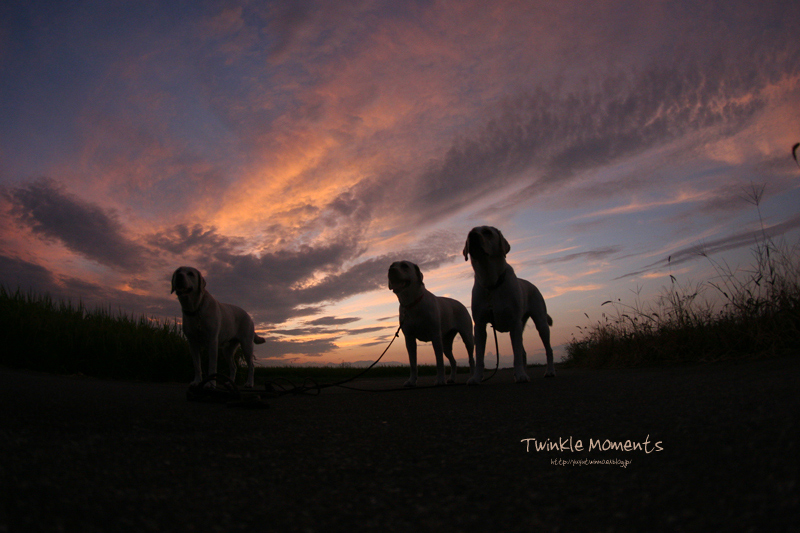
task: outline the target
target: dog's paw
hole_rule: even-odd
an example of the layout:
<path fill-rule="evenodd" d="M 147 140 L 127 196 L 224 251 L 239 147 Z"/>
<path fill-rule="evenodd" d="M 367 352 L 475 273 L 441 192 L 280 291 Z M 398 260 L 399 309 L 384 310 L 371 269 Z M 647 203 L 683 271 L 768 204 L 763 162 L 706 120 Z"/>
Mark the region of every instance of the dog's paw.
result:
<path fill-rule="evenodd" d="M 249 382 L 245 384 L 245 388 L 250 389 L 252 389 L 254 386 L 255 385 L 251 382 Z"/>
<path fill-rule="evenodd" d="M 205 384 L 204 388 L 213 390 L 214 389 L 216 388 L 216 382 L 214 381 L 209 381 L 209 382 Z"/>
<path fill-rule="evenodd" d="M 530 380 L 529 376 L 523 371 L 517 371 L 519 372 L 515 372 L 514 379 L 515 383 L 528 383 Z"/>
<path fill-rule="evenodd" d="M 455 378 L 451 377 L 447 379 L 446 383 L 449 384 L 455 384 L 456 382 Z"/>
<path fill-rule="evenodd" d="M 416 380 L 412 380 L 410 379 L 403 384 L 403 387 L 410 388 L 412 388 L 416 386 Z"/>
<path fill-rule="evenodd" d="M 551 369 L 552 370 L 548 370 L 544 373 L 544 377 L 546 378 L 551 377 L 555 377 L 555 371 Z"/>
<path fill-rule="evenodd" d="M 472 378 L 471 376 L 467 382 L 467 385 L 478 385 L 480 384 L 482 380 L 481 378 L 476 378 L 474 375 Z"/>

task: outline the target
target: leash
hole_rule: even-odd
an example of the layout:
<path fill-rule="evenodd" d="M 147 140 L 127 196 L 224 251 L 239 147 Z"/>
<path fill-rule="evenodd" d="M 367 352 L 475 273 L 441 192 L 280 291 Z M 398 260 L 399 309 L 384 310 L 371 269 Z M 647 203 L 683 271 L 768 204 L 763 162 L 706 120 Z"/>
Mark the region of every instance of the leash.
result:
<path fill-rule="evenodd" d="M 402 323 L 398 328 L 389 344 L 377 360 L 362 372 L 350 378 L 334 383 L 320 385 L 310 378 L 306 379 L 300 387 L 296 385 L 287 379 L 281 377 L 281 380 L 289 384 L 291 388 L 287 389 L 275 381 L 266 382 L 266 386 L 272 386 L 272 390 L 280 396 L 288 394 L 311 394 L 316 395 L 320 394 L 322 389 L 330 387 L 337 387 L 349 390 L 374 393 L 418 390 L 432 388 L 444 388 L 440 385 L 430 385 L 410 387 L 399 387 L 384 389 L 366 389 L 346 385 L 346 383 L 353 381 L 364 374 L 378 363 L 388 350 L 395 338 L 399 337 L 399 332 L 402 326 Z M 482 379 L 481 383 L 484 383 L 492 379 L 499 369 L 499 350 L 496 330 L 492 324 L 496 350 L 496 365 L 491 375 L 487 378 Z M 443 387 L 462 385 L 466 383 L 452 383 Z M 309 381 L 312 385 L 306 385 Z M 281 390 L 275 390 L 276 387 Z"/>
<path fill-rule="evenodd" d="M 402 323 L 395 332 L 388 345 L 377 359 L 368 367 L 354 376 L 334 383 L 320 384 L 311 378 L 307 378 L 298 386 L 288 379 L 282 378 L 265 382 L 265 387 L 264 391 L 248 390 L 241 391 L 229 377 L 221 374 L 211 374 L 199 384 L 190 386 L 187 392 L 187 401 L 214 403 L 225 403 L 228 407 L 245 408 L 269 408 L 264 398 L 277 398 L 288 394 L 309 395 L 319 395 L 324 388 L 338 387 L 350 390 L 364 392 L 388 392 L 417 390 L 431 388 L 441 388 L 440 384 L 415 387 L 401 387 L 386 389 L 365 389 L 345 385 L 364 375 L 376 365 L 388 351 L 402 328 Z M 492 324 L 496 350 L 496 367 L 489 377 L 482 379 L 481 383 L 485 383 L 494 377 L 499 367 L 499 350 L 496 330 Z M 206 384 L 216 380 L 222 388 L 206 388 Z"/>
<path fill-rule="evenodd" d="M 481 383 L 484 383 L 488 381 L 493 378 L 497 371 L 499 367 L 499 350 L 497 336 L 497 331 L 492 323 L 493 334 L 494 332 L 494 338 L 496 350 L 496 366 L 493 372 L 489 377 L 482 380 Z"/>
<path fill-rule="evenodd" d="M 398 336 L 403 323 L 401 323 L 387 346 L 379 357 L 368 367 L 359 373 L 349 378 L 333 383 L 323 384 L 319 384 L 311 378 L 306 378 L 301 386 L 297 386 L 288 379 L 282 378 L 279 380 L 286 383 L 292 388 L 286 388 L 277 381 L 266 381 L 265 386 L 266 390 L 280 396 L 291 394 L 302 394 L 319 395 L 323 389 L 333 387 L 350 388 L 352 387 L 345 387 L 345 384 L 355 380 L 363 375 L 374 367 L 383 357 Z M 362 389 L 352 389 L 356 391 Z"/>

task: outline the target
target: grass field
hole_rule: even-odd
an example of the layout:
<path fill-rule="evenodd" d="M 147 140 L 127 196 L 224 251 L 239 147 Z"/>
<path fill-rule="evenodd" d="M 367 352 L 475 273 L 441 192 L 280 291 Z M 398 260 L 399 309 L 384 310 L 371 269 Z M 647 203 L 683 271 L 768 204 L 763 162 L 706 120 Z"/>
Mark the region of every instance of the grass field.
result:
<path fill-rule="evenodd" d="M 153 319 L 145 316 L 135 317 L 103 308 L 89 310 L 81 303 L 55 301 L 48 296 L 9 290 L 0 285 L 0 341 L 6 348 L 0 356 L 0 364 L 11 367 L 66 374 L 76 374 L 134 380 L 189 382 L 192 378 L 193 368 L 188 344 L 176 322 Z M 256 368 L 256 383 L 280 378 L 298 382 L 309 379 L 321 382 L 342 380 L 363 372 L 363 368 L 343 364 L 332 366 L 273 366 Z M 403 365 L 377 365 L 369 371 L 369 377 L 391 377 L 407 375 L 410 369 Z M 420 365 L 418 371 L 421 376 L 435 375 L 437 369 L 432 365 Z M 226 373 L 228 365 L 220 360 L 219 370 Z M 466 373 L 469 369 L 463 366 L 458 372 Z M 237 376 L 240 382 L 243 377 L 241 371 Z"/>
<path fill-rule="evenodd" d="M 750 358 L 800 353 L 800 248 L 776 242 L 767 235 L 759 209 L 762 230 L 752 249 L 753 263 L 745 268 L 733 268 L 700 252 L 699 256 L 710 262 L 716 274 L 712 279 L 693 285 L 680 283 L 670 274 L 671 283 L 654 303 L 637 300 L 630 304 L 618 300 L 605 302 L 609 309 L 598 322 L 580 330 L 580 336 L 569 343 L 564 364 L 580 366 L 634 366 L 711 361 L 735 358 Z M 763 190 L 754 186 L 748 198 L 758 209 Z"/>
<path fill-rule="evenodd" d="M 18 291 L 12 292 L 0 286 L 0 342 L 5 348 L 0 357 L 0 363 L 10 367 L 69 374 L 79 373 L 92 376 L 151 381 L 189 381 L 192 376 L 192 364 L 188 346 L 177 323 L 152 319 L 145 316 L 135 317 L 103 308 L 89 310 L 81 303 L 55 301 L 48 296 Z"/>

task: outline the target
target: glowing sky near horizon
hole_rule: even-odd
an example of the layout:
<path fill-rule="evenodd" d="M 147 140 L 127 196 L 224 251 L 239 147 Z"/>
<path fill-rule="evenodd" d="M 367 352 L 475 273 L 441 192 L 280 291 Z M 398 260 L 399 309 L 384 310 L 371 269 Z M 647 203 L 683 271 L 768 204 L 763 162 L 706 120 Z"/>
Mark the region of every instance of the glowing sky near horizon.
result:
<path fill-rule="evenodd" d="M 261 363 L 355 362 L 374 359 L 397 327 L 397 300 L 385 285 L 388 265 L 402 258 L 419 263 L 430 291 L 469 304 L 473 271 L 460 253 L 470 227 L 496 225 L 512 244 L 509 260 L 519 275 L 541 288 L 553 320 L 553 344 L 560 345 L 601 314 L 604 300 L 655 295 L 673 274 L 684 283 L 713 277 L 712 264 L 695 253 L 701 246 L 713 259 L 746 265 L 760 218 L 745 193 L 752 183 L 766 186 L 760 210 L 769 235 L 795 243 L 800 225 L 800 173 L 789 152 L 800 139 L 800 3 L 793 1 L 516 2 L 502 1 L 202 2 L 4 2 L 0 10 L 0 284 L 159 317 L 180 316 L 177 300 L 169 294 L 170 274 L 181 264 L 200 268 L 214 297 L 246 307 L 269 342 L 255 349 Z M 535 362 L 541 359 L 541 344 L 530 326 L 524 341 Z M 385 359 L 406 363 L 404 347 L 397 342 Z M 432 348 L 420 348 L 420 362 L 432 362 Z M 456 358 L 465 363 L 464 347 L 457 341 Z M 505 338 L 500 353 L 511 354 Z"/>

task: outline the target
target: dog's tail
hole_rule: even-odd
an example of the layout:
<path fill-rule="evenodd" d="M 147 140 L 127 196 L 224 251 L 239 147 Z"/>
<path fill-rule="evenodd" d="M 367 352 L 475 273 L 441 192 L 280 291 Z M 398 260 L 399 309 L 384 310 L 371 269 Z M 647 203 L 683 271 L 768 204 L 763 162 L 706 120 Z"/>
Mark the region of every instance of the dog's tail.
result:
<path fill-rule="evenodd" d="M 551 326 L 553 325 L 553 321 L 549 314 L 547 316 L 547 322 L 549 326 Z"/>
<path fill-rule="evenodd" d="M 254 337 L 254 344 L 262 344 L 266 342 L 267 341 L 263 338 L 256 334 Z"/>

